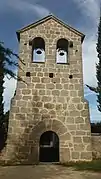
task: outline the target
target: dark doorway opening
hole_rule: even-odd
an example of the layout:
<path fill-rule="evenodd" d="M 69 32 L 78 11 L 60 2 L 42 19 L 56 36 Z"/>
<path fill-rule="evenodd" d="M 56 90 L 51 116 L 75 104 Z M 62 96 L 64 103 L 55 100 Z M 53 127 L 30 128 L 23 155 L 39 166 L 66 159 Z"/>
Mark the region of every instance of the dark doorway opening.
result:
<path fill-rule="evenodd" d="M 55 132 L 51 131 L 47 131 L 43 133 L 40 138 L 40 142 L 39 146 L 40 144 L 39 148 L 40 146 L 39 158 L 40 162 L 59 162 L 59 138 Z"/>

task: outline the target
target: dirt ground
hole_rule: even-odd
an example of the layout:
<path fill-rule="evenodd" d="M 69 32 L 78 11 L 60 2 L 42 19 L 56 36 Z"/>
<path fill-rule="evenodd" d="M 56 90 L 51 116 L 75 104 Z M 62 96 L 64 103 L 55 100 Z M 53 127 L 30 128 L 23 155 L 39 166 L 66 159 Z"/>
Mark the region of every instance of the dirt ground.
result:
<path fill-rule="evenodd" d="M 4 167 L 0 166 L 0 179 L 101 179 L 101 173 L 97 173 L 89 171 L 77 171 L 72 168 L 70 168 L 58 165 L 53 165 L 49 164 L 45 165 L 46 164 L 41 164 L 41 165 L 23 166 L 8 166 Z"/>

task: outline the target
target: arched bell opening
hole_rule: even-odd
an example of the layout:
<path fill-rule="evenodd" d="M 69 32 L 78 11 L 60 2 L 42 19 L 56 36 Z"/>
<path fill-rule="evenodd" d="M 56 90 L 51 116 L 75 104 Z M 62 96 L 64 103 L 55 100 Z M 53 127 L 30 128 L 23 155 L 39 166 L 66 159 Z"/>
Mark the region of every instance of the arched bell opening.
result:
<path fill-rule="evenodd" d="M 57 63 L 61 63 L 64 64 L 68 62 L 68 41 L 65 39 L 59 39 L 57 42 L 56 55 L 56 61 Z"/>
<path fill-rule="evenodd" d="M 32 45 L 32 51 L 33 55 L 32 53 L 33 61 L 34 62 L 45 62 L 45 40 L 44 42 L 43 38 L 39 37 L 37 37 L 33 40 Z"/>

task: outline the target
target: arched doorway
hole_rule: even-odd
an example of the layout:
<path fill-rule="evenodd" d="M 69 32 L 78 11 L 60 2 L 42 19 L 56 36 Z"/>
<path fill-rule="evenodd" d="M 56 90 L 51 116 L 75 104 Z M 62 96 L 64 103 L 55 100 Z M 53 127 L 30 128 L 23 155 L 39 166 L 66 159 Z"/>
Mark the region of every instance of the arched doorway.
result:
<path fill-rule="evenodd" d="M 43 133 L 40 138 L 40 142 L 39 147 L 40 147 L 39 158 L 40 162 L 58 162 L 59 160 L 59 138 L 55 132 L 51 131 L 47 131 Z"/>

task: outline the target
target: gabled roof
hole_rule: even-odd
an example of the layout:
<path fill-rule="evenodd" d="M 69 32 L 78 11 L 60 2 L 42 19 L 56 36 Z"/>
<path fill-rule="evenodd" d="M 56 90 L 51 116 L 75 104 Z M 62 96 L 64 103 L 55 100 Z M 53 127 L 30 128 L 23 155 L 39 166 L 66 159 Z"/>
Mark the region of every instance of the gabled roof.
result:
<path fill-rule="evenodd" d="M 35 22 L 24 27 L 16 32 L 17 34 L 18 40 L 20 40 L 20 33 L 30 29 L 31 28 L 32 28 L 50 19 L 53 19 L 65 27 L 69 29 L 75 33 L 81 36 L 82 42 L 83 42 L 85 35 L 79 31 L 68 25 L 64 22 L 55 16 L 51 14 Z"/>

